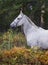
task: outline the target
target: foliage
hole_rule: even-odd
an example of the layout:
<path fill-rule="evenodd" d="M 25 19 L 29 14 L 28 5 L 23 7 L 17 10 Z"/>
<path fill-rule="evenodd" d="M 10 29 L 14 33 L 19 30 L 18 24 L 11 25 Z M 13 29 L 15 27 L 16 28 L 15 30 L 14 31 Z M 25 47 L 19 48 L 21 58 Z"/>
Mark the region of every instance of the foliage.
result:
<path fill-rule="evenodd" d="M 6 65 L 15 65 L 19 64 L 24 65 L 22 64 L 30 65 L 28 64 L 35 65 L 48 65 L 48 49 L 47 51 L 43 51 L 37 48 L 36 50 L 36 46 L 34 50 L 34 48 L 30 49 L 28 49 L 21 47 L 22 48 L 18 47 L 15 47 L 9 50 L 0 50 L 0 64 L 3 65 L 3 64 Z"/>
<path fill-rule="evenodd" d="M 38 21 L 36 23 L 40 21 L 39 17 L 40 18 L 40 14 L 41 14 L 41 7 L 43 5 L 43 3 L 45 3 L 45 6 L 47 6 L 45 8 L 46 11 L 45 11 L 45 14 L 47 14 L 48 13 L 48 0 L 27 0 L 25 1 L 25 0 L 0 0 L 0 29 L 2 31 L 2 28 L 3 30 L 7 30 L 10 27 L 10 24 L 17 16 L 18 15 L 21 8 L 23 8 L 23 11 L 26 15 L 30 16 L 30 18 L 32 18 L 33 21 L 35 20 L 35 21 Z M 46 19 L 47 18 L 47 15 L 44 15 L 45 16 L 44 18 L 46 23 L 47 23 L 46 20 L 48 21 L 48 19 Z M 29 6 L 28 6 L 28 3 L 29 5 L 32 5 L 32 10 L 30 10 Z M 47 11 L 47 12 L 46 12 Z M 46 25 L 45 26 L 46 26 Z"/>
<path fill-rule="evenodd" d="M 3 49 L 10 49 L 15 46 L 26 46 L 26 40 L 24 35 L 20 33 L 15 33 L 11 31 L 13 30 L 10 30 L 8 31 L 1 36 L 0 37 L 0 48 Z"/>

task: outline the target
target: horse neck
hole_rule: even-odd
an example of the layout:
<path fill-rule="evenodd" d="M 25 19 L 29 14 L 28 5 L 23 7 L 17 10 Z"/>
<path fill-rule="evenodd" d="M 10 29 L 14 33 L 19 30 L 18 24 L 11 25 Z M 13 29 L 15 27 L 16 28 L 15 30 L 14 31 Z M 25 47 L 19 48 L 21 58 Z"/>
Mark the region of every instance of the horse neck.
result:
<path fill-rule="evenodd" d="M 26 21 L 24 24 L 23 28 L 24 32 L 24 33 L 26 36 L 33 32 L 37 30 L 36 27 L 32 26 L 30 22 Z"/>

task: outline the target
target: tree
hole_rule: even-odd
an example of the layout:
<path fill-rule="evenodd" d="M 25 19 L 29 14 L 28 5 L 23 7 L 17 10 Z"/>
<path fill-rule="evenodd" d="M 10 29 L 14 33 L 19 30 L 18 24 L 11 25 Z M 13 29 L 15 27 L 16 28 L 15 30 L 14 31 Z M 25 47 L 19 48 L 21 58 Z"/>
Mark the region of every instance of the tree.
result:
<path fill-rule="evenodd" d="M 44 17 L 45 24 L 46 29 L 48 26 L 47 23 L 48 24 L 47 20 L 48 21 L 47 17 L 48 13 L 47 15 L 48 11 L 48 7 L 46 6 L 48 6 L 47 1 L 48 3 L 48 0 L 0 0 L 0 29 L 2 30 L 3 29 L 4 30 L 9 28 L 11 26 L 9 26 L 12 21 L 16 18 L 19 13 L 21 8 L 22 8 L 24 13 L 30 17 L 34 22 L 38 24 L 38 21 L 42 20 L 40 19 L 41 15 L 40 16 L 41 12 L 41 7 L 44 2 L 45 4 L 45 13 L 43 17 Z M 32 10 L 31 11 L 30 6 L 32 6 Z M 37 12 L 37 13 L 36 14 L 36 12 Z M 39 23 L 40 23 L 40 22 L 39 21 Z M 47 25 L 47 27 L 46 26 Z"/>

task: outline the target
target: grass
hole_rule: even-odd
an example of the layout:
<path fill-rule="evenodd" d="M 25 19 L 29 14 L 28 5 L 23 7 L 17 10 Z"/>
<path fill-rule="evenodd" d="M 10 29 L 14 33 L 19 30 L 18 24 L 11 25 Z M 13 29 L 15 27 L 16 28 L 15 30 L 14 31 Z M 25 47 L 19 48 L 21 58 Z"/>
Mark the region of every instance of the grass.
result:
<path fill-rule="evenodd" d="M 8 31 L 2 34 L 0 34 L 0 65 L 48 65 L 48 50 L 42 50 L 36 47 L 32 48 L 28 48 L 25 37 L 22 33 L 19 32 L 19 33 L 12 32 L 12 30 L 8 30 Z"/>
<path fill-rule="evenodd" d="M 19 33 L 12 32 L 12 30 L 10 30 L 6 32 L 1 36 L 0 37 L 0 48 L 3 49 L 10 49 L 15 46 L 19 47 L 23 47 L 21 46 L 26 47 L 27 47 L 27 45 L 25 37 L 22 33 L 19 32 Z"/>

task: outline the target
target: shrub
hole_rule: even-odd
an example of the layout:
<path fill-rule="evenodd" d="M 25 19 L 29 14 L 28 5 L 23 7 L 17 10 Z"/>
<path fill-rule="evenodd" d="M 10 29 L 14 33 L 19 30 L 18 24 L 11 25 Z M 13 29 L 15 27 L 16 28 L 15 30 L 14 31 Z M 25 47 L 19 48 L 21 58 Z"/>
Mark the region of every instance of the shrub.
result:
<path fill-rule="evenodd" d="M 26 41 L 25 37 L 22 33 L 18 32 L 20 33 L 15 33 L 11 31 L 13 30 L 9 30 L 3 34 L 1 38 L 0 36 L 0 45 L 1 49 L 10 49 L 15 46 L 19 46 L 17 47 L 22 46 L 26 46 Z"/>
<path fill-rule="evenodd" d="M 28 64 L 33 65 L 48 65 L 48 49 L 47 51 L 43 51 L 39 49 L 38 49 L 34 51 L 34 49 L 28 49 L 21 47 L 15 47 L 9 50 L 0 50 L 0 64 L 3 65 L 13 65 L 20 64 L 18 65 L 22 64 L 21 65 L 25 64 L 30 65 Z"/>

